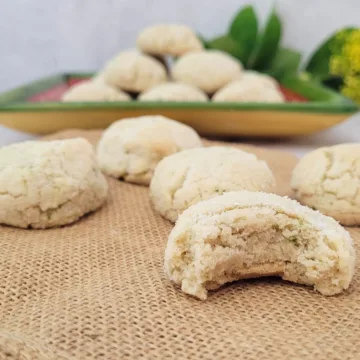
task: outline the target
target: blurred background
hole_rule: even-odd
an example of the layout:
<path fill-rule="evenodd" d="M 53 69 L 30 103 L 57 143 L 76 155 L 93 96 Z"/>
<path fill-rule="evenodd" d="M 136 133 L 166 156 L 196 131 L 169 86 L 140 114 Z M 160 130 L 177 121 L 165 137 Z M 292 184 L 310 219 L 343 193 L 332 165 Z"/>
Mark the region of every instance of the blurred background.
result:
<path fill-rule="evenodd" d="M 226 0 L 218 1 L 196 0 L 17 0 L 2 0 L 0 15 L 0 43 L 1 47 L 0 66 L 0 92 L 2 92 L 45 76 L 74 71 L 97 71 L 108 59 L 121 50 L 134 47 L 136 36 L 141 29 L 157 23 L 185 23 L 207 38 L 211 38 L 224 32 L 236 12 L 245 5 L 250 4 L 254 6 L 261 22 L 265 20 L 274 3 L 283 23 L 282 45 L 302 51 L 304 63 L 323 40 L 335 31 L 347 26 L 360 27 L 360 0 Z M 356 115 L 344 123 L 331 129 L 311 136 L 301 137 L 296 140 L 296 153 L 304 153 L 312 147 L 348 142 L 360 141 L 360 116 Z M 18 134 L 0 126 L 0 145 L 22 139 Z M 284 140 L 277 147 L 289 149 L 292 140 Z"/>
<path fill-rule="evenodd" d="M 0 66 L 0 92 L 38 78 L 56 73 L 75 70 L 90 71 L 98 69 L 107 59 L 120 50 L 134 46 L 136 36 L 140 29 L 156 23 L 169 22 L 185 23 L 191 26 L 206 37 L 212 37 L 222 33 L 235 13 L 244 5 L 250 3 L 254 5 L 260 18 L 265 18 L 275 1 L 268 0 L 225 0 L 219 1 L 197 0 L 23 0 L 1 0 L 0 40 L 1 47 Z M 347 25 L 360 26 L 360 0 L 277 0 L 275 4 L 284 25 L 283 44 L 301 50 L 306 57 L 324 39 L 334 31 Z"/>

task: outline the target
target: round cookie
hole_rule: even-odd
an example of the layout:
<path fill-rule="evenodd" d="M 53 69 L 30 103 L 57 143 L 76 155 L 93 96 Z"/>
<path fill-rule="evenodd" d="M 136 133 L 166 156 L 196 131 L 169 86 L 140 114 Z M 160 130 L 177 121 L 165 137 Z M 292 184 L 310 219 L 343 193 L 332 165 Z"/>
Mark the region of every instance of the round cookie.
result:
<path fill-rule="evenodd" d="M 91 78 L 90 82 L 91 81 L 97 83 L 106 84 L 106 81 L 105 80 L 102 72 L 100 72 L 96 74 Z"/>
<path fill-rule="evenodd" d="M 266 162 L 260 160 L 254 155 L 235 148 L 215 146 L 204 148 L 186 150 L 163 159 L 156 168 L 150 187 L 150 194 L 154 207 L 162 216 L 174 223 L 180 214 L 189 207 L 199 202 L 222 194 L 226 192 L 243 190 L 272 192 L 275 188 L 275 179 Z"/>
<path fill-rule="evenodd" d="M 319 210 L 323 213 L 332 217 L 344 225 L 360 225 L 360 144 L 343 144 L 330 147 L 320 148 L 304 156 L 298 163 L 293 172 L 291 185 L 297 199 L 303 204 Z"/>
<path fill-rule="evenodd" d="M 0 223 L 23 228 L 49 228 L 69 224 L 77 220 L 84 215 L 99 208 L 106 200 L 108 188 L 106 180 L 98 167 L 92 145 L 84 139 L 80 138 L 67 140 L 49 141 L 29 141 L 0 148 Z"/>
<path fill-rule="evenodd" d="M 243 72 L 243 73 L 239 78 L 239 80 L 243 81 L 252 82 L 258 82 L 262 83 L 265 87 L 275 88 L 278 89 L 279 85 L 277 80 L 266 74 L 251 70 L 248 70 Z"/>
<path fill-rule="evenodd" d="M 159 115 L 157 116 L 144 116 L 120 120 L 112 124 L 103 134 L 98 144 L 97 153 L 99 164 L 103 172 L 113 177 L 123 179 L 129 182 L 145 185 L 149 184 L 156 166 L 160 160 L 167 156 L 182 150 L 202 146 L 201 140 L 196 132 L 188 126 Z"/>
<path fill-rule="evenodd" d="M 160 24 L 146 28 L 140 33 L 137 39 L 137 45 L 143 52 L 155 55 L 163 55 L 180 56 L 191 51 L 198 51 L 203 49 L 202 43 L 198 38 L 193 30 L 187 26 L 176 24 Z"/>
<path fill-rule="evenodd" d="M 242 279 L 267 276 L 277 276 L 289 281 L 312 286 L 323 295 L 335 295 L 348 288 L 354 274 L 355 262 L 355 250 L 349 233 L 331 218 L 301 205 L 295 201 L 278 195 L 255 192 L 242 191 L 228 193 L 197 204 L 191 207 L 180 216 L 169 237 L 165 253 L 165 272 L 172 281 L 181 286 L 182 291 L 203 300 L 207 298 L 208 290 L 214 290 L 226 283 Z"/>
<path fill-rule="evenodd" d="M 62 101 L 67 102 L 82 102 L 123 101 L 127 101 L 132 100 L 130 96 L 122 91 L 109 86 L 103 81 L 101 77 L 99 77 L 94 81 L 90 81 L 82 82 L 73 86 L 67 91 L 63 94 Z"/>
<path fill-rule="evenodd" d="M 206 50 L 199 52 L 195 52 L 189 53 L 179 58 L 175 63 L 172 69 L 172 78 L 177 81 L 192 85 L 200 89 L 209 94 L 212 94 L 227 84 L 235 78 L 238 78 L 242 72 L 242 64 L 236 59 L 224 52 L 216 50 Z"/>
<path fill-rule="evenodd" d="M 204 102 L 208 101 L 207 95 L 202 91 L 190 85 L 179 83 L 172 82 L 174 83 L 166 83 L 158 85 L 142 93 L 138 98 L 139 101 L 164 101 L 187 102 Z"/>
<path fill-rule="evenodd" d="M 240 79 L 236 80 L 230 83 L 215 93 L 211 101 L 218 102 L 256 102 L 277 103 L 281 103 L 285 101 L 284 97 L 280 90 L 275 87 L 271 87 L 264 85 L 262 80 L 244 80 Z"/>
<path fill-rule="evenodd" d="M 156 85 L 167 81 L 167 76 L 166 69 L 162 63 L 150 56 L 133 51 L 124 51 L 108 62 L 102 72 L 105 82 L 108 84 L 126 91 L 137 92 L 142 92 Z"/>

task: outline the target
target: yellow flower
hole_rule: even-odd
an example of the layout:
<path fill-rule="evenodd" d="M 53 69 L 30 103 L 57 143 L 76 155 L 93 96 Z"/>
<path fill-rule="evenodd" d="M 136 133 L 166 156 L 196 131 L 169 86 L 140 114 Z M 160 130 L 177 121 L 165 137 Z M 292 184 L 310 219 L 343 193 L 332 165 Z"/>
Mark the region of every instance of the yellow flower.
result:
<path fill-rule="evenodd" d="M 341 91 L 344 95 L 360 103 L 360 29 L 352 30 L 342 31 L 337 34 L 331 48 L 333 55 L 331 56 L 329 65 L 331 74 L 333 75 L 342 77 L 344 81 L 344 84 Z"/>
<path fill-rule="evenodd" d="M 348 69 L 352 72 L 360 72 L 360 30 L 356 30 L 358 31 L 353 31 L 349 36 L 345 44 L 343 49 L 343 53 L 345 58 L 348 59 L 350 69 Z"/>
<path fill-rule="evenodd" d="M 347 67 L 347 61 L 340 55 L 333 55 L 330 59 L 330 70 L 331 74 L 336 75 L 342 75 L 345 71 Z"/>
<path fill-rule="evenodd" d="M 342 93 L 346 96 L 354 100 L 355 102 L 360 103 L 360 75 L 358 76 L 349 76 L 345 77 L 344 81 L 344 85 L 342 88 Z"/>

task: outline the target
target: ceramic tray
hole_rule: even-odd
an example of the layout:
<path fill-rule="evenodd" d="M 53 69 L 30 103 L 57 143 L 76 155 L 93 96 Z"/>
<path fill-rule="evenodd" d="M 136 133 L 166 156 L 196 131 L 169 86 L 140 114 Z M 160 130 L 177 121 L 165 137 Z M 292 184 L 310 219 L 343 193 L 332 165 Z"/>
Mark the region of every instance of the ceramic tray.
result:
<path fill-rule="evenodd" d="M 39 134 L 45 134 L 69 128 L 90 129 L 106 127 L 112 122 L 118 119 L 149 114 L 161 114 L 190 125 L 202 135 L 234 137 L 242 136 L 277 137 L 304 135 L 325 129 L 343 121 L 357 111 L 357 107 L 349 100 L 330 90 L 299 78 L 291 78 L 283 80 L 281 88 L 288 102 L 279 104 L 257 103 L 213 103 L 139 102 L 135 100 L 130 102 L 64 103 L 59 102 L 61 95 L 73 84 L 90 77 L 92 74 L 71 73 L 53 76 L 23 86 L 0 95 L 0 124 L 19 130 Z"/>

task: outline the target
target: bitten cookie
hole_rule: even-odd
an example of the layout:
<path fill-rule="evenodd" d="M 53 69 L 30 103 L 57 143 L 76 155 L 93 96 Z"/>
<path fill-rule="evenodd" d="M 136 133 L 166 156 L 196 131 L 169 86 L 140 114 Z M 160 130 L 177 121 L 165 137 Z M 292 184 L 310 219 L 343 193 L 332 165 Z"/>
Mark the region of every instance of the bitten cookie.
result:
<path fill-rule="evenodd" d="M 269 86 L 269 84 L 264 83 L 264 80 L 255 77 L 254 79 L 241 79 L 233 81 L 215 93 L 211 101 L 218 102 L 254 102 L 281 103 L 285 101 L 284 96 L 278 88 L 274 86 Z"/>
<path fill-rule="evenodd" d="M 156 85 L 167 81 L 167 75 L 165 67 L 161 62 L 150 56 L 133 51 L 124 51 L 108 62 L 108 63 L 102 71 L 102 75 L 106 83 L 108 84 L 126 91 L 137 92 L 141 92 L 150 88 Z"/>
<path fill-rule="evenodd" d="M 149 184 L 156 166 L 160 160 L 167 156 L 182 150 L 202 146 L 201 140 L 196 132 L 188 126 L 162 116 L 142 116 L 142 117 L 123 119 L 112 124 L 103 134 L 99 142 L 97 150 L 97 154 L 100 166 L 104 173 L 109 175 L 126 181 L 145 185 Z"/>
<path fill-rule="evenodd" d="M 320 148 L 304 156 L 295 168 L 293 172 L 291 185 L 295 193 L 297 199 L 303 204 L 319 210 L 323 213 L 332 217 L 344 225 L 360 225 L 360 144 L 343 144 L 330 147 Z"/>
<path fill-rule="evenodd" d="M 170 156 L 162 160 L 156 168 L 150 187 L 150 194 L 154 207 L 162 216 L 174 223 L 179 215 L 190 206 L 199 202 L 230 191 L 245 190 L 270 192 L 275 190 L 275 179 L 266 162 L 257 159 L 255 155 L 230 147 L 209 147 L 187 150 Z"/>
<path fill-rule="evenodd" d="M 172 82 L 174 83 L 167 83 L 158 85 L 142 93 L 138 98 L 139 101 L 165 101 L 188 102 L 204 102 L 208 101 L 207 95 L 202 91 L 190 85 L 179 83 Z"/>
<path fill-rule="evenodd" d="M 355 252 L 350 234 L 331 218 L 301 205 L 295 201 L 272 194 L 242 191 L 228 193 L 197 204 L 191 207 L 180 216 L 169 237 L 165 253 L 165 271 L 169 278 L 181 287 L 182 291 L 203 300 L 207 298 L 208 290 L 214 290 L 226 283 L 246 278 L 269 276 L 278 276 L 288 281 L 312 286 L 323 295 L 335 295 L 348 288 L 354 273 L 355 261 Z"/>
<path fill-rule="evenodd" d="M 183 56 L 176 61 L 172 69 L 172 76 L 174 80 L 192 85 L 200 89 L 209 94 L 212 94 L 227 84 L 235 78 L 238 78 L 242 72 L 242 64 L 236 59 L 224 52 L 216 50 L 206 50 L 199 52 L 195 52 L 189 53 Z"/>
<path fill-rule="evenodd" d="M 0 148 L 0 223 L 23 228 L 47 228 L 69 224 L 77 220 L 84 215 L 99 208 L 106 200 L 108 188 L 106 180 L 98 167 L 92 145 L 84 139 L 80 138 L 75 139 L 43 142 L 39 141 L 29 141 Z"/>
<path fill-rule="evenodd" d="M 99 77 L 92 81 L 88 81 L 72 86 L 69 90 L 65 92 L 62 98 L 62 101 L 67 102 L 83 102 L 120 101 L 128 101 L 132 99 L 129 95 L 122 91 L 107 85 L 105 82 L 99 79 L 103 79 Z"/>
<path fill-rule="evenodd" d="M 187 26 L 176 24 L 160 24 L 146 28 L 140 33 L 137 39 L 137 45 L 143 52 L 155 55 L 165 55 L 180 56 L 191 51 L 198 51 L 203 49 L 202 43 L 198 38 L 193 30 Z"/>

